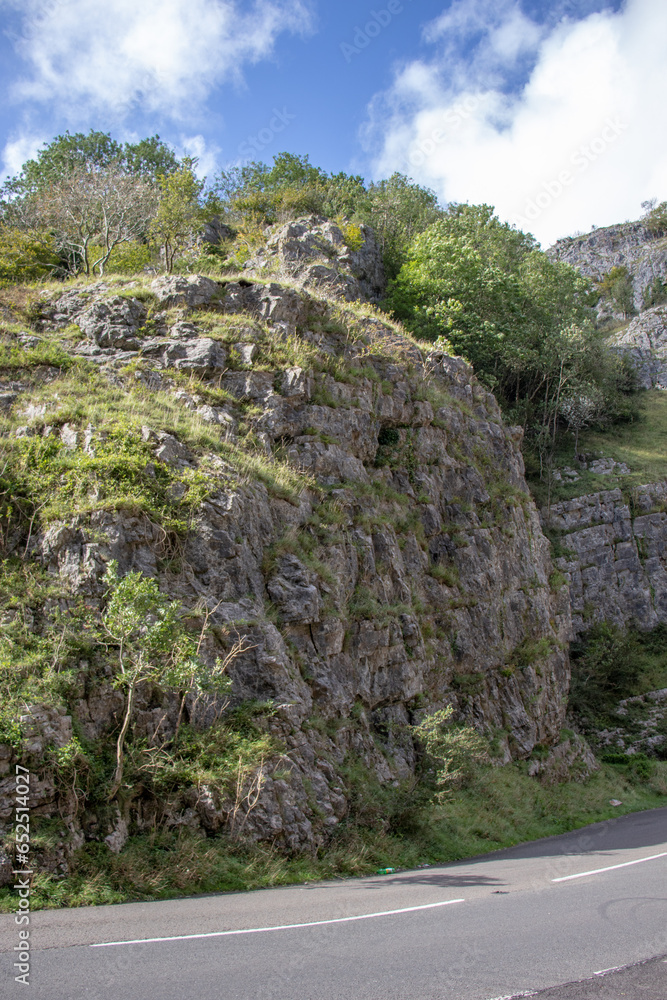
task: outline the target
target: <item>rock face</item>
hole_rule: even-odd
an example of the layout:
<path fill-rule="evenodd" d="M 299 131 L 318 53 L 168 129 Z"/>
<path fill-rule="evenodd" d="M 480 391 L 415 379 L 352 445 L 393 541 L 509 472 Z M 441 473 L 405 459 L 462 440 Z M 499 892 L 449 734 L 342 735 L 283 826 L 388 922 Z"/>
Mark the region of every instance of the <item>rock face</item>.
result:
<path fill-rule="evenodd" d="M 626 267 L 632 281 L 636 317 L 614 334 L 612 340 L 619 350 L 631 360 L 637 372 L 639 383 L 645 388 L 667 388 L 667 305 L 659 304 L 665 297 L 667 286 L 667 238 L 654 235 L 638 221 L 596 230 L 589 234 L 560 240 L 549 249 L 549 255 L 578 268 L 581 272 L 597 281 L 615 267 Z M 615 329 L 626 322 L 627 317 L 619 312 L 612 301 L 603 297 L 598 304 L 598 319 L 602 324 L 613 323 Z M 661 294 L 655 298 L 657 288 Z"/>
<path fill-rule="evenodd" d="M 667 389 L 667 305 L 660 305 L 647 310 L 631 321 L 627 329 L 614 338 L 619 348 L 630 357 L 639 376 L 640 384 L 647 389 L 654 388 Z"/>
<path fill-rule="evenodd" d="M 198 422 L 191 438 L 183 437 L 171 416 L 167 427 L 141 425 L 136 432 L 149 452 L 145 476 L 183 474 L 170 493 L 206 483 L 174 560 L 165 558 L 165 531 L 144 514 L 91 503 L 89 513 L 43 526 L 16 540 L 70 596 L 99 607 L 107 562 L 157 578 L 162 591 L 190 607 L 208 607 L 212 632 L 203 650 L 210 663 L 225 652 L 221 632 L 232 630 L 244 647 L 231 666 L 232 705 L 269 705 L 263 724 L 282 752 L 269 754 L 247 778 L 241 798 L 205 779 L 157 797 L 146 790 L 128 798 L 122 812 L 87 808 L 85 799 L 61 793 L 37 753 L 27 752 L 30 765 L 52 783 L 43 803 L 44 815 L 62 815 L 72 844 L 96 838 L 119 850 L 128 834 L 162 825 L 214 832 L 224 829 L 294 851 L 321 846 L 349 809 L 345 765 L 352 760 L 381 782 L 395 782 L 414 773 L 416 750 L 409 727 L 426 713 L 451 703 L 459 718 L 497 736 L 506 758 L 527 756 L 535 745 L 558 742 L 570 679 L 566 641 L 571 629 L 566 587 L 552 591 L 550 550 L 524 479 L 520 430 L 504 426 L 495 398 L 478 384 L 464 361 L 424 350 L 373 312 L 343 309 L 304 291 L 249 281 L 217 284 L 196 278 L 162 279 L 151 288 L 159 303 L 148 326 L 133 325 L 132 343 L 111 333 L 128 326 L 140 306 L 89 287 L 85 296 L 55 303 L 43 327 L 52 331 L 77 316 L 95 316 L 95 359 L 113 384 L 162 406 L 180 406 Z M 118 729 L 123 699 L 108 678 L 80 662 L 59 719 L 62 732 L 71 724 L 89 740 L 111 739 Z M 137 693 L 133 740 L 173 735 L 179 716 L 179 696 L 144 685 Z M 70 456 L 103 440 L 106 427 L 77 427 L 69 417 Z M 185 705 L 188 721 L 204 727 L 224 715 L 225 705 L 206 700 Z M 50 411 L 31 410 L 30 434 L 47 434 Z M 6 404 L 24 413 L 29 397 L 19 386 Z M 199 432 L 219 434 L 220 450 L 209 454 Z M 72 355 L 90 358 L 90 344 L 67 341 Z M 305 240 L 299 226 L 289 240 Z"/>
<path fill-rule="evenodd" d="M 635 308 L 639 313 L 644 307 L 644 293 L 656 278 L 664 280 L 667 275 L 667 238 L 655 236 L 638 221 L 597 229 L 588 234 L 559 240 L 547 252 L 554 258 L 565 262 L 577 268 L 584 274 L 598 281 L 614 267 L 625 266 L 633 279 Z"/>
<path fill-rule="evenodd" d="M 571 599 L 573 632 L 579 635 L 595 620 L 610 620 L 622 626 L 634 621 L 641 629 L 650 629 L 667 619 L 667 483 L 659 483 L 637 488 L 631 495 L 632 507 L 620 489 L 582 496 L 544 509 L 541 514 L 543 526 L 558 534 L 561 545 L 571 553 L 555 560 L 557 567 L 567 577 Z"/>
<path fill-rule="evenodd" d="M 312 216 L 291 222 L 272 231 L 265 246 L 245 264 L 245 269 L 256 274 L 293 278 L 305 285 L 349 301 L 355 300 L 376 301 L 383 296 L 386 286 L 382 255 L 372 231 L 367 226 L 361 226 L 354 234 L 358 239 L 360 246 L 351 248 L 346 241 L 346 233 L 335 223 L 319 216 Z"/>

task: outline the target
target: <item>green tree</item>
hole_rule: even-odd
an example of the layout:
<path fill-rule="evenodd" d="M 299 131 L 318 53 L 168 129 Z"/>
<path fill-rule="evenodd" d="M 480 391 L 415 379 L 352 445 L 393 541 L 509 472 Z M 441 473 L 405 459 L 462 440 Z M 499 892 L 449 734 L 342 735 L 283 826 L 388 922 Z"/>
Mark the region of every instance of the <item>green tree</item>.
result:
<path fill-rule="evenodd" d="M 186 164 L 173 173 L 159 178 L 159 200 L 156 213 L 150 227 L 150 241 L 160 248 L 164 256 L 165 266 L 168 273 L 172 272 L 177 255 L 187 248 L 196 233 L 205 219 L 206 212 L 202 204 L 202 198 L 205 182 L 198 179 L 194 173 L 191 164 Z"/>
<path fill-rule="evenodd" d="M 489 757 L 487 743 L 473 727 L 452 724 L 453 708 L 449 706 L 424 718 L 421 723 L 413 728 L 413 732 L 423 751 L 422 769 L 435 789 L 435 797 L 440 800 L 454 787 L 462 782 L 475 766 L 488 761 Z"/>
<path fill-rule="evenodd" d="M 124 695 L 123 718 L 116 745 L 116 765 L 108 799 L 115 798 L 122 785 L 125 755 L 125 743 L 132 718 L 137 687 L 147 681 L 190 690 L 206 670 L 199 657 L 199 648 L 184 626 L 182 606 L 160 593 L 157 582 L 137 572 L 132 572 L 120 578 L 116 562 L 111 562 L 106 573 L 107 603 L 102 619 L 102 633 L 113 647 L 116 657 L 114 684 Z"/>
<path fill-rule="evenodd" d="M 59 182 L 72 171 L 83 168 L 91 171 L 112 168 L 153 181 L 160 175 L 172 174 L 178 167 L 178 161 L 172 149 L 156 135 L 133 143 L 121 143 L 111 137 L 110 133 L 92 130 L 88 133 L 65 133 L 56 137 L 40 149 L 34 158 L 25 163 L 18 174 L 7 182 L 3 190 L 5 197 L 23 198 L 37 194 Z"/>
<path fill-rule="evenodd" d="M 401 173 L 394 173 L 389 179 L 370 184 L 366 197 L 361 197 L 359 191 L 357 202 L 351 214 L 368 224 L 373 230 L 382 252 L 388 278 L 395 278 L 406 259 L 408 248 L 416 236 L 443 217 L 443 211 L 434 192 L 418 185 Z"/>
<path fill-rule="evenodd" d="M 591 322 L 594 294 L 590 282 L 565 263 L 553 261 L 538 248 L 533 238 L 500 221 L 489 205 L 451 207 L 446 216 L 414 239 L 405 264 L 390 287 L 387 301 L 396 316 L 420 337 L 449 345 L 472 363 L 478 376 L 497 394 L 509 418 L 520 423 L 538 445 L 542 462 L 554 443 L 560 419 L 566 415 L 561 403 L 566 397 L 573 400 L 574 386 L 583 387 L 588 398 L 603 396 L 604 405 L 597 408 L 597 417 L 620 418 L 624 409 L 619 397 L 629 386 L 622 360 L 611 353 Z"/>
<path fill-rule="evenodd" d="M 654 235 L 664 235 L 667 231 L 667 201 L 658 204 L 655 198 L 641 204 L 646 213 L 642 216 L 642 221 L 646 228 Z"/>
<path fill-rule="evenodd" d="M 632 277 L 626 266 L 614 266 L 598 283 L 598 287 L 601 293 L 611 299 L 614 304 L 623 314 L 624 318 L 634 311 L 634 289 Z"/>

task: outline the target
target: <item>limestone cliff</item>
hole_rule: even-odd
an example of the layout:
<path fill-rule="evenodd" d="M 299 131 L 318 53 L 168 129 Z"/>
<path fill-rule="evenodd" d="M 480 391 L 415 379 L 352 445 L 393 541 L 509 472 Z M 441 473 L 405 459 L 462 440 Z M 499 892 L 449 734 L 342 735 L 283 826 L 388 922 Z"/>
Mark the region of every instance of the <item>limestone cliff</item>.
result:
<path fill-rule="evenodd" d="M 587 234 L 560 239 L 548 251 L 549 255 L 579 269 L 586 276 L 599 280 L 614 267 L 626 267 L 632 278 L 635 310 L 638 312 L 645 308 L 645 293 L 656 279 L 664 280 L 667 273 L 667 238 L 652 233 L 640 222 L 631 222 L 593 230 Z"/>
<path fill-rule="evenodd" d="M 639 628 L 650 629 L 667 620 L 667 483 L 659 483 L 635 488 L 626 496 L 618 488 L 558 503 L 542 511 L 543 526 L 558 536 L 560 550 L 567 552 L 554 560 L 568 581 L 571 599 L 573 632 L 580 635 L 595 621 L 609 620 L 619 625 L 636 624 Z"/>
<path fill-rule="evenodd" d="M 236 824 L 244 836 L 299 850 L 324 843 L 348 810 L 347 763 L 358 762 L 386 783 L 412 774 L 416 753 L 409 725 L 436 708 L 451 704 L 459 717 L 494 735 L 504 757 L 528 755 L 536 744 L 558 741 L 570 676 L 566 640 L 570 630 L 567 590 L 554 581 L 549 547 L 524 479 L 520 431 L 504 426 L 495 398 L 478 384 L 466 363 L 419 346 L 370 307 L 333 303 L 301 289 L 249 277 L 221 282 L 196 276 L 85 285 L 45 292 L 31 308 L 33 329 L 2 334 L 13 349 L 26 351 L 26 367 L 2 378 L 6 442 L 29 451 L 47 440 L 49 459 L 77 472 L 60 480 L 70 490 L 114 448 L 131 448 L 140 466 L 131 501 L 115 501 L 104 481 L 89 480 L 70 516 L 50 514 L 47 496 L 33 519 L 7 533 L 5 555 L 45 568 L 58 596 L 28 610 L 37 633 L 83 599 L 94 612 L 103 599 L 104 569 L 113 558 L 123 574 L 137 568 L 187 607 L 208 609 L 210 628 L 201 651 L 210 663 L 225 652 L 228 634 L 242 638 L 245 651 L 231 663 L 232 701 L 186 705 L 186 714 L 197 727 L 211 726 L 244 705 L 253 705 L 273 743 L 238 795 L 224 783 L 179 781 L 157 795 L 146 781 L 128 792 L 117 812 L 95 804 L 91 789 L 64 788 L 48 761 L 51 750 L 69 745 L 74 731 L 91 745 L 112 739 L 119 726 L 122 699 L 104 668 L 85 658 L 68 664 L 68 679 L 50 704 L 38 698 L 23 706 L 24 757 L 38 776 L 32 805 L 38 815 L 62 817 L 70 846 L 96 838 L 119 850 L 130 832 L 179 824 L 213 833 Z M 178 725 L 179 697 L 149 684 L 140 688 L 131 733 L 138 746 L 163 746 Z M 11 766 L 18 751 L 0 747 L 0 823 L 10 819 Z M 64 361 L 28 364 L 48 344 Z M 8 598 L 4 621 L 16 622 L 14 606 Z M 155 511 L 177 511 L 167 524 Z"/>

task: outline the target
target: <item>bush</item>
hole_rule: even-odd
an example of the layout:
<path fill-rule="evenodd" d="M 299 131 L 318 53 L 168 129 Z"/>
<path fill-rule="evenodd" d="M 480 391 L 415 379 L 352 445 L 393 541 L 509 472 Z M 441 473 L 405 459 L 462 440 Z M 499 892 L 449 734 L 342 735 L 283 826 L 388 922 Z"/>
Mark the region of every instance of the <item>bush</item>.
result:
<path fill-rule="evenodd" d="M 475 766 L 488 760 L 488 748 L 486 742 L 472 727 L 452 724 L 453 709 L 449 705 L 446 709 L 438 711 L 428 716 L 418 725 L 414 727 L 414 734 L 424 750 L 422 769 L 437 791 L 435 797 L 440 798 L 450 789 L 459 785 L 474 772 Z"/>
<path fill-rule="evenodd" d="M 601 293 L 609 297 L 616 307 L 626 316 L 634 311 L 634 288 L 631 274 L 625 266 L 614 266 L 598 283 L 598 287 Z"/>
<path fill-rule="evenodd" d="M 595 401 L 594 407 L 587 406 L 584 423 L 617 420 L 625 410 L 623 394 L 632 389 L 623 361 L 613 354 L 592 324 L 594 293 L 590 282 L 565 263 L 553 261 L 537 247 L 532 237 L 500 222 L 489 205 L 452 205 L 446 216 L 416 237 L 409 250 L 408 260 L 388 289 L 387 306 L 418 336 L 447 351 L 449 344 L 471 362 L 479 379 L 497 394 L 509 421 L 522 424 L 529 439 L 544 453 L 553 448 L 558 429 L 577 417 L 581 426 L 581 408 L 575 401 Z"/>
<path fill-rule="evenodd" d="M 643 305 L 645 309 L 662 304 L 667 301 L 667 282 L 660 279 L 657 275 L 651 284 L 646 287 L 643 293 Z"/>
<path fill-rule="evenodd" d="M 661 235 L 667 232 L 667 200 L 657 205 L 650 202 L 645 203 L 648 210 L 642 218 L 642 222 L 649 231 L 655 235 Z"/>
<path fill-rule="evenodd" d="M 36 280 L 50 275 L 61 265 L 49 232 L 45 230 L 22 230 L 17 227 L 0 227 L 0 285 L 4 282 L 22 282 Z"/>
<path fill-rule="evenodd" d="M 142 271 L 155 260 L 155 254 L 147 244 L 135 241 L 132 241 L 115 246 L 105 268 L 105 272 L 111 274 L 134 275 Z M 101 256 L 101 248 L 93 246 L 90 250 L 90 259 L 96 259 Z"/>
<path fill-rule="evenodd" d="M 573 646 L 573 669 L 570 699 L 570 705 L 577 712 L 596 714 L 605 707 L 610 707 L 619 700 L 635 694 L 641 675 L 641 645 L 638 636 L 631 630 L 627 630 L 608 622 L 603 622 L 593 626 L 581 642 Z"/>

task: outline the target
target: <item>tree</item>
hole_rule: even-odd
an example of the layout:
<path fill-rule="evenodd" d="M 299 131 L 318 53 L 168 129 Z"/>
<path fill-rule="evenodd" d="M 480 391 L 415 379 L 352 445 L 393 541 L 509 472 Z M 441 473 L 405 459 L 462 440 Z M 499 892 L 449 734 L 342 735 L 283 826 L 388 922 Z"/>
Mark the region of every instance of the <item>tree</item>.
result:
<path fill-rule="evenodd" d="M 356 206 L 355 213 L 372 228 L 382 251 L 388 278 L 395 278 L 405 261 L 408 249 L 412 241 L 417 235 L 442 218 L 444 213 L 438 202 L 437 195 L 429 189 L 421 187 L 400 173 L 394 173 L 390 178 L 370 185 L 366 199 Z"/>
<path fill-rule="evenodd" d="M 642 221 L 646 228 L 654 235 L 664 235 L 667 231 L 667 201 L 663 201 L 658 205 L 656 197 L 650 200 L 642 203 L 645 213 L 642 217 Z"/>
<path fill-rule="evenodd" d="M 19 173 L 5 184 L 4 193 L 7 198 L 22 198 L 39 194 L 61 180 L 71 172 L 84 168 L 90 171 L 113 168 L 153 182 L 160 175 L 172 174 L 178 167 L 178 161 L 172 149 L 157 136 L 143 139 L 136 143 L 121 143 L 113 139 L 109 133 L 91 130 L 88 134 L 82 133 L 71 134 L 67 131 L 42 147 L 33 159 L 26 162 Z"/>
<path fill-rule="evenodd" d="M 593 385 L 576 386 L 572 389 L 560 400 L 559 411 L 567 422 L 569 430 L 573 431 L 575 437 L 574 446 L 574 458 L 578 459 L 578 440 L 580 431 L 596 420 L 604 410 L 605 401 L 602 393 L 598 387 Z"/>
<path fill-rule="evenodd" d="M 142 139 L 136 143 L 124 143 L 121 166 L 128 172 L 136 176 L 155 182 L 162 176 L 167 176 L 174 173 L 179 169 L 180 163 L 172 149 L 156 135 L 151 137 Z"/>
<path fill-rule="evenodd" d="M 63 254 L 72 273 L 82 269 L 87 276 L 97 270 L 102 274 L 113 249 L 120 244 L 134 240 L 146 233 L 155 210 L 156 196 L 153 187 L 141 178 L 129 175 L 115 165 L 94 169 L 82 164 L 71 169 L 26 202 L 26 209 L 39 224 L 52 232 L 56 249 Z M 99 245 L 100 249 L 93 260 L 88 252 L 93 243 Z"/>
<path fill-rule="evenodd" d="M 609 297 L 616 306 L 623 314 L 624 318 L 634 311 L 634 287 L 632 277 L 626 266 L 614 266 L 598 283 L 598 287 L 601 293 Z"/>
<path fill-rule="evenodd" d="M 424 756 L 421 767 L 429 777 L 436 790 L 435 798 L 441 800 L 451 788 L 460 783 L 475 765 L 483 763 L 489 760 L 487 743 L 472 727 L 452 725 L 453 708 L 449 706 L 424 718 L 422 722 L 413 729 L 414 734 L 422 748 Z"/>
<path fill-rule="evenodd" d="M 153 244 L 159 247 L 163 253 L 167 272 L 172 272 L 176 256 L 186 248 L 205 218 L 205 212 L 200 202 L 205 182 L 197 179 L 190 165 L 185 165 L 175 172 L 159 178 L 159 200 L 156 213 L 150 227 L 150 237 Z"/>
<path fill-rule="evenodd" d="M 118 576 L 116 563 L 111 562 L 105 577 L 109 597 L 102 621 L 103 631 L 116 648 L 117 668 L 114 684 L 123 692 L 125 704 L 122 723 L 116 746 L 116 764 L 109 799 L 115 798 L 122 784 L 124 765 L 124 747 L 133 712 L 136 690 L 139 684 L 149 680 L 160 681 L 168 669 L 173 669 L 175 658 L 182 659 L 192 654 L 185 642 L 179 606 L 176 602 L 170 602 L 159 591 L 157 582 L 134 571 L 123 578 Z"/>
<path fill-rule="evenodd" d="M 416 237 L 408 251 L 408 260 L 390 287 L 387 300 L 395 315 L 420 337 L 452 346 L 472 363 L 479 378 L 495 391 L 509 419 L 522 425 L 539 450 L 541 462 L 553 446 L 560 419 L 566 415 L 560 404 L 571 386 L 586 386 L 589 398 L 594 391 L 600 403 L 595 418 L 622 416 L 621 395 L 629 386 L 620 359 L 613 355 L 591 323 L 594 294 L 590 282 L 568 265 L 554 260 L 538 249 L 533 238 L 498 220 L 490 206 L 452 206 L 445 217 Z"/>
<path fill-rule="evenodd" d="M 38 151 L 35 158 L 26 162 L 19 173 L 5 185 L 5 193 L 18 197 L 34 196 L 58 183 L 71 172 L 82 168 L 103 169 L 121 161 L 123 146 L 111 138 L 110 134 L 91 130 L 88 134 L 78 133 L 71 135 L 68 131 L 56 137 Z"/>

